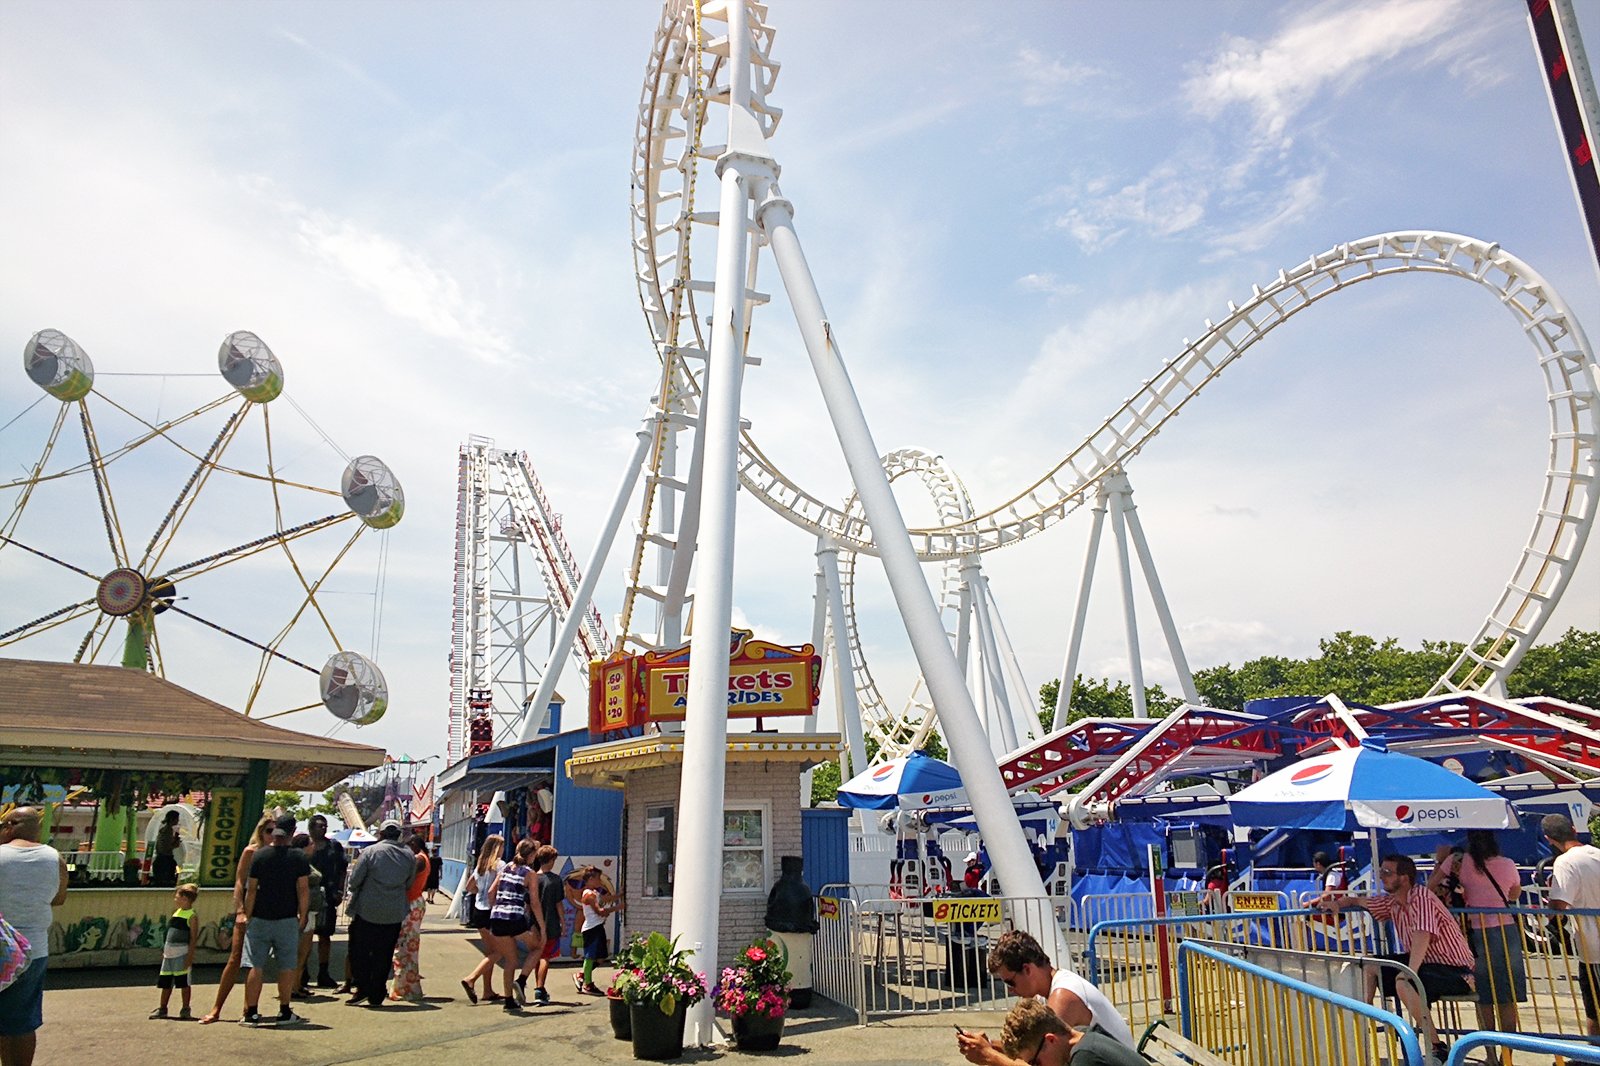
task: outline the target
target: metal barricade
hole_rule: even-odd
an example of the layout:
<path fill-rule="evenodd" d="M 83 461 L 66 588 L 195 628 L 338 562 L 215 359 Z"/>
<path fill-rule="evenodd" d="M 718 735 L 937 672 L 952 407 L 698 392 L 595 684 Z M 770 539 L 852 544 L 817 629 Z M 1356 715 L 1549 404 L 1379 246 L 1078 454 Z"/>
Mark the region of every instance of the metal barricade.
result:
<path fill-rule="evenodd" d="M 857 902 L 846 892 L 829 895 L 828 890 L 849 886 L 825 886 L 824 892 L 815 898 L 819 927 L 813 943 L 812 964 L 813 989 L 815 993 L 857 1011 L 859 1024 L 865 1025 L 863 978 Z"/>
<path fill-rule="evenodd" d="M 1506 1053 L 1526 1052 L 1542 1059 L 1564 1059 L 1571 1062 L 1600 1063 L 1600 1049 L 1588 1043 L 1574 1040 L 1558 1040 L 1512 1033 L 1481 1031 L 1466 1035 L 1452 1045 L 1446 1066 L 1467 1066 L 1471 1053 L 1487 1049 L 1494 1053 L 1496 1060 L 1507 1061 Z"/>
<path fill-rule="evenodd" d="M 1188 940 L 1177 947 L 1177 968 L 1183 1035 L 1235 1066 L 1360 1066 L 1382 1062 L 1415 1066 L 1424 1060 L 1415 1029 L 1394 1014 L 1232 956 L 1219 947 Z"/>

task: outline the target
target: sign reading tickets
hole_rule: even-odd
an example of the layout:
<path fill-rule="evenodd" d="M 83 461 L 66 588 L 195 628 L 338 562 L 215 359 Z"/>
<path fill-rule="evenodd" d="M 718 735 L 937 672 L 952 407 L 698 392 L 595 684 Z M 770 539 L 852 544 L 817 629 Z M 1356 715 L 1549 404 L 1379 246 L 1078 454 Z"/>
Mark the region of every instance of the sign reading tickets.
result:
<path fill-rule="evenodd" d="M 230 886 L 234 884 L 236 868 L 241 851 L 240 845 L 243 833 L 244 790 L 239 788 L 214 788 L 212 792 L 206 819 L 206 827 L 198 883 L 204 887 Z"/>
<path fill-rule="evenodd" d="M 818 914 L 819 918 L 838 919 L 839 915 L 839 902 L 836 897 L 818 897 Z"/>
<path fill-rule="evenodd" d="M 1002 899 L 951 899 L 938 901 L 933 907 L 932 920 L 937 923 L 996 923 L 1002 920 Z"/>
<path fill-rule="evenodd" d="M 1231 909 L 1236 912 L 1270 912 L 1279 910 L 1281 902 L 1278 892 L 1231 892 L 1228 896 Z"/>
<path fill-rule="evenodd" d="M 607 733 L 650 722 L 677 721 L 686 717 L 690 665 L 688 646 L 634 656 L 620 653 L 591 671 L 590 733 Z M 754 639 L 750 630 L 732 631 L 727 697 L 729 718 L 756 718 L 809 715 L 819 701 L 821 660 L 810 644 L 789 648 Z"/>

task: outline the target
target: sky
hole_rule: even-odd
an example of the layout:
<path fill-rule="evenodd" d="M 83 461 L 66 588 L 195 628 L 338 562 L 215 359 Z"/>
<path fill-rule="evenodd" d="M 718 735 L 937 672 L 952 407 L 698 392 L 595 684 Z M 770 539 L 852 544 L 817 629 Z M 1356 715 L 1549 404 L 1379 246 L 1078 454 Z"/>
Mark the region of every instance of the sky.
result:
<path fill-rule="evenodd" d="M 657 369 L 632 275 L 629 169 L 640 87 L 660 8 L 616 0 L 574 8 L 525 3 L 11 3 L 0 11 L 0 335 L 15 353 L 41 328 L 63 329 L 91 354 L 102 394 L 145 419 L 170 418 L 224 394 L 214 351 L 237 328 L 257 332 L 284 364 L 286 395 L 267 409 L 282 476 L 333 487 L 348 456 L 378 454 L 404 483 L 408 513 L 389 533 L 364 535 L 323 584 L 319 601 L 342 646 L 376 657 L 392 692 L 386 718 L 359 731 L 314 708 L 276 721 L 422 758 L 445 750 L 458 446 L 474 434 L 529 454 L 580 561 L 588 555 L 649 399 Z M 1251 286 L 1344 241 L 1391 230 L 1436 229 L 1497 241 L 1542 274 L 1594 332 L 1600 291 L 1517 0 L 1375 0 L 1358 4 L 777 2 L 771 4 L 782 118 L 771 144 L 805 249 L 880 452 L 913 445 L 944 455 L 982 511 L 1039 477 Z M 1136 502 L 1190 662 L 1197 668 L 1273 654 L 1303 657 L 1340 629 L 1417 643 L 1471 638 L 1510 575 L 1538 506 L 1549 428 L 1534 350 L 1486 291 L 1451 279 L 1406 277 L 1357 288 L 1302 315 L 1261 342 L 1129 465 Z M 775 272 L 765 260 L 760 284 L 775 300 L 755 315 L 743 410 L 765 452 L 817 496 L 841 500 L 851 490 Z M 982 561 L 1030 686 L 1059 676 L 1089 523 L 1086 512 Z M 741 494 L 735 572 L 737 616 L 766 638 L 799 644 L 811 634 L 814 540 Z M 302 586 L 281 555 L 270 552 L 191 583 L 181 607 L 264 643 L 294 617 Z M 93 487 L 80 477 L 39 486 L 15 537 L 97 574 L 109 554 Z M 274 505 L 259 483 L 217 476 L 185 518 L 168 560 L 196 558 L 271 532 Z M 234 707 L 249 690 L 256 658 L 229 639 L 169 615 L 160 624 L 168 677 Z M 112 489 L 130 543 L 148 540 L 195 464 L 160 441 L 113 464 Z M 87 578 L 0 550 L 0 632 L 93 594 Z M 38 458 L 56 411 L 14 363 L 0 377 L 0 473 L 13 481 Z M 875 674 L 896 706 L 916 675 L 883 580 L 863 561 L 858 619 Z M 1129 667 L 1113 570 L 1100 568 L 1080 670 L 1125 679 Z M 1600 563 L 1591 547 L 1544 638 L 1600 624 Z M 311 675 L 274 667 L 257 714 L 316 702 Z M 335 649 L 317 619 L 303 614 L 283 647 L 314 667 Z M 70 659 L 84 627 L 73 625 L 0 654 Z M 307 582 L 342 548 L 350 525 L 299 543 Z M 1148 679 L 1173 684 L 1147 603 L 1139 605 Z M 137 424 L 98 398 L 91 403 L 101 444 L 133 438 Z M 625 551 L 608 562 L 597 601 L 609 624 L 621 601 Z M 306 493 L 282 502 L 285 525 L 338 510 L 337 500 Z M 265 455 L 257 410 L 228 454 L 244 465 Z M 173 433 L 199 451 L 221 428 L 216 412 Z M 1600 10 L 1579 4 L 1591 50 L 1600 46 Z M 58 460 L 83 449 L 75 421 L 64 430 Z M 897 491 L 913 523 L 928 506 L 907 486 Z"/>

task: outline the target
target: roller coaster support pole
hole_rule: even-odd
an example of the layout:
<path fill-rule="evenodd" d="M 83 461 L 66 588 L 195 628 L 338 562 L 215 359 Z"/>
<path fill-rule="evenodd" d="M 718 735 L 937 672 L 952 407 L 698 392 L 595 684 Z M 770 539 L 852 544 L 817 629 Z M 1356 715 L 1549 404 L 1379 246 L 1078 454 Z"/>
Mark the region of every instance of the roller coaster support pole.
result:
<path fill-rule="evenodd" d="M 858 399 L 844 365 L 793 224 L 792 208 L 773 183 L 756 214 L 768 240 L 845 458 L 949 748 L 968 795 L 995 870 L 1010 894 L 1044 898 L 1045 889 L 995 761 L 880 459 Z M 1054 960 L 1068 960 L 1067 945 L 1053 917 L 1030 910 L 1018 923 L 1034 935 Z"/>
<path fill-rule="evenodd" d="M 1117 549 L 1119 573 L 1132 687 L 1133 716 L 1138 719 L 1148 718 L 1148 713 L 1138 632 L 1129 551 L 1124 513 L 1127 505 L 1128 488 L 1125 476 L 1119 474 L 1110 478 L 1110 516 Z"/>
<path fill-rule="evenodd" d="M 1093 520 L 1085 555 L 1073 623 L 1069 635 L 1069 644 L 1060 679 L 1052 728 L 1059 731 L 1067 724 L 1075 682 L 1084 629 L 1102 531 L 1107 510 L 1107 494 L 1103 485 L 1097 492 L 1093 510 Z"/>
<path fill-rule="evenodd" d="M 1131 483 L 1125 495 L 1124 517 L 1159 621 L 1173 662 L 1184 699 L 1193 705 L 1200 702 L 1191 671 L 1180 642 L 1176 626 L 1167 603 L 1132 497 Z"/>
<path fill-rule="evenodd" d="M 841 781 L 848 781 L 850 777 L 865 770 L 868 763 L 860 711 L 849 648 L 838 559 L 839 545 L 830 538 L 819 538 L 817 557 L 827 595 L 827 604 L 831 622 L 832 654 L 835 666 L 834 674 L 835 700 L 840 729 L 846 738 L 849 763 L 848 770 L 841 757 Z"/>
<path fill-rule="evenodd" d="M 963 675 L 967 674 L 971 640 L 972 590 L 964 579 L 959 586 L 958 620 L 956 639 L 956 652 L 958 664 Z M 965 572 L 965 559 L 961 570 Z"/>
<path fill-rule="evenodd" d="M 738 0 L 727 5 L 730 57 L 728 150 L 716 164 L 721 185 L 713 315 L 700 420 L 700 482 L 694 631 L 691 638 L 679 812 L 671 934 L 694 953 L 694 967 L 717 972 L 720 901 L 723 893 L 721 854 L 726 761 L 729 668 L 741 390 L 746 355 L 744 348 L 752 194 L 775 180 L 776 165 L 767 154 L 760 127 L 751 110 L 751 44 L 746 3 Z M 710 998 L 690 1007 L 684 1039 L 691 1046 L 707 1046 L 717 1038 Z"/>
<path fill-rule="evenodd" d="M 520 741 L 525 742 L 534 738 L 542 728 L 563 669 L 577 637 L 578 629 L 585 619 L 601 574 L 634 492 L 653 434 L 658 416 L 653 414 L 638 432 L 636 445 L 620 480 L 611 510 L 584 570 L 580 583 L 566 612 L 532 701 L 528 704 L 523 717 Z"/>
<path fill-rule="evenodd" d="M 977 634 L 979 638 L 984 671 L 983 678 L 987 694 L 986 707 L 992 714 L 998 731 L 1001 747 L 997 754 L 1013 751 L 1018 747 L 1016 731 L 1006 689 L 987 592 L 986 581 L 973 556 L 970 572 L 963 566 L 963 581 L 973 589 L 972 601 Z"/>
<path fill-rule="evenodd" d="M 1019 743 L 1028 743 L 1040 739 L 1040 724 L 1033 690 L 1028 686 L 1003 620 L 1003 616 L 993 595 L 992 588 L 985 578 L 984 591 L 988 601 L 995 630 L 995 638 L 1002 666 L 1012 691 L 1022 702 L 1013 709 L 1013 718 L 1017 725 Z"/>

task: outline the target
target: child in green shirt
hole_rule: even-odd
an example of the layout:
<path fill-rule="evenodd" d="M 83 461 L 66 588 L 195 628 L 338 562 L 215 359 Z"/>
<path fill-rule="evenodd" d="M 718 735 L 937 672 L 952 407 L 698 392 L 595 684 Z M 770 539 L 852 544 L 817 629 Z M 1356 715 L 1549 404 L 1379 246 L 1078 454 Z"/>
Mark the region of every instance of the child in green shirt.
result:
<path fill-rule="evenodd" d="M 198 887 L 193 883 L 177 886 L 174 895 L 175 911 L 167 923 L 157 984 L 160 991 L 160 1004 L 149 1016 L 151 1020 L 168 1018 L 168 1007 L 173 987 L 181 988 L 182 1006 L 178 1017 L 183 1020 L 191 1018 L 191 996 L 190 975 L 196 946 L 194 935 L 195 916 L 194 907 L 198 894 Z"/>

